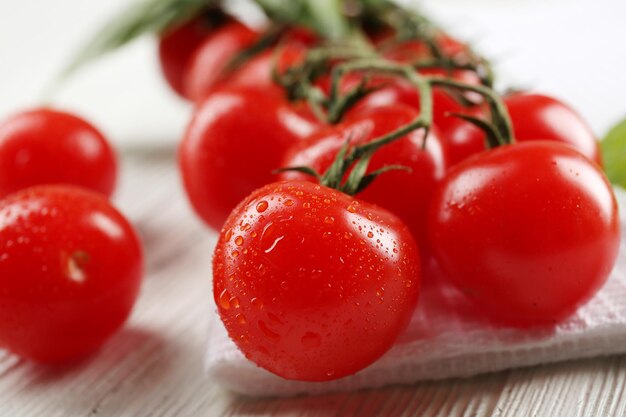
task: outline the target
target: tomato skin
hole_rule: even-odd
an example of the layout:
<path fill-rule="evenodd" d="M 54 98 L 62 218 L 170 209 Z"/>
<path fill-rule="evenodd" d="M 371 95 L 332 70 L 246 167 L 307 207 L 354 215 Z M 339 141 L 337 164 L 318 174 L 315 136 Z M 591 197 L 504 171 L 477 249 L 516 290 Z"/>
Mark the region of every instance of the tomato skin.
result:
<path fill-rule="evenodd" d="M 398 62 L 405 63 L 410 63 L 422 60 L 432 59 L 433 55 L 429 47 L 423 41 L 415 40 L 411 40 L 402 42 L 396 44 L 384 51 L 384 56 L 388 59 Z M 452 37 L 441 32 L 435 39 L 443 55 L 447 57 L 454 57 L 465 54 L 469 51 L 467 45 Z"/>
<path fill-rule="evenodd" d="M 510 115 L 513 126 L 515 139 L 519 142 L 538 140 L 550 140 L 570 145 L 587 157 L 602 167 L 602 160 L 599 142 L 586 122 L 575 111 L 565 104 L 551 97 L 538 94 L 520 93 L 506 97 L 504 101 Z M 474 154 L 485 150 L 484 135 L 480 129 L 465 121 L 457 120 L 448 125 L 443 134 L 453 165 Z M 480 111 L 475 111 L 473 115 L 480 116 Z"/>
<path fill-rule="evenodd" d="M 307 111 L 291 104 L 271 90 L 243 86 L 223 88 L 210 95 L 197 109 L 179 148 L 179 163 L 186 192 L 197 214 L 211 227 L 219 230 L 233 208 L 245 197 L 256 189 L 274 180 L 273 170 L 278 169 L 288 149 L 303 138 L 311 134 L 319 125 Z"/>
<path fill-rule="evenodd" d="M 185 73 L 189 62 L 194 52 L 211 33 L 211 27 L 207 24 L 205 16 L 199 16 L 182 25 L 169 30 L 161 36 L 159 40 L 158 51 L 162 72 L 166 80 L 172 89 L 181 97 L 185 97 L 184 90 L 184 83 Z"/>
<path fill-rule="evenodd" d="M 450 280 L 494 320 L 515 326 L 549 325 L 563 320 L 594 295 L 604 283 L 614 265 L 620 242 L 620 229 L 617 204 L 610 185 L 598 166 L 570 147 L 547 141 L 534 141 L 504 147 L 477 155 L 456 166 L 451 170 L 433 199 L 430 221 L 431 246 L 439 264 Z"/>
<path fill-rule="evenodd" d="M 31 186 L 43 184 L 70 184 L 94 190 L 109 197 L 114 191 L 117 174 L 117 165 L 115 153 L 102 134 L 94 127 L 83 119 L 68 113 L 45 108 L 40 108 L 17 114 L 0 123 L 0 198 L 17 191 Z"/>
<path fill-rule="evenodd" d="M 227 66 L 236 55 L 254 44 L 259 39 L 259 34 L 241 23 L 234 21 L 217 30 L 198 47 L 189 61 L 184 78 L 184 85 L 183 89 L 186 97 L 195 102 L 201 101 L 216 87 L 228 79 L 230 75 L 224 72 Z"/>
<path fill-rule="evenodd" d="M 412 172 L 394 171 L 383 174 L 359 195 L 360 199 L 376 204 L 389 210 L 403 220 L 409 227 L 425 256 L 427 249 L 426 219 L 431 198 L 446 171 L 446 157 L 436 129 L 432 129 L 426 141 L 426 148 L 423 149 L 424 131 L 416 131 L 376 152 L 368 170 L 373 171 L 388 165 L 400 165 L 410 168 Z M 293 148 L 283 162 L 283 166 L 309 166 L 322 173 L 330 166 L 339 150 L 349 137 L 353 146 L 369 142 L 393 131 L 415 119 L 419 113 L 407 107 L 400 105 L 395 107 L 364 109 L 360 112 L 352 114 L 344 123 L 321 130 Z M 313 178 L 297 172 L 285 172 L 280 175 L 281 179 L 315 180 Z"/>
<path fill-rule="evenodd" d="M 267 370 L 288 379 L 318 381 L 335 379 L 352 374 L 370 364 L 388 350 L 409 321 L 417 302 L 420 280 L 419 258 L 416 245 L 405 225 L 389 212 L 331 189 L 307 182 L 292 181 L 270 184 L 254 192 L 237 207 L 226 222 L 216 249 L 213 263 L 214 297 L 220 315 L 231 337 L 246 357 Z"/>
<path fill-rule="evenodd" d="M 11 195 L 0 203 L 0 331 L 0 345 L 25 358 L 41 362 L 60 362 L 79 358 L 99 348 L 126 320 L 137 297 L 142 275 L 142 250 L 136 234 L 128 221 L 101 196 L 89 191 L 69 186 L 39 186 Z"/>
<path fill-rule="evenodd" d="M 278 93 L 284 93 L 284 89 L 273 80 L 273 71 L 275 63 L 277 51 L 273 48 L 259 54 L 233 73 L 228 80 L 229 85 L 255 86 L 259 87 L 272 88 Z M 288 68 L 300 63 L 308 51 L 307 45 L 297 42 L 289 42 L 281 45 L 281 49 L 278 56 L 278 71 L 284 73 Z"/>

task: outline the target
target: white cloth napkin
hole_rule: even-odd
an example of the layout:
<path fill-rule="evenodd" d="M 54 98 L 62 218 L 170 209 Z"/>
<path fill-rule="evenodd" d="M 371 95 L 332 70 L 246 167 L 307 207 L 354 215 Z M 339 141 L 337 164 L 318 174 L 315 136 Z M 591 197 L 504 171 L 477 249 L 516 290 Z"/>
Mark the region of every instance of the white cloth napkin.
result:
<path fill-rule="evenodd" d="M 217 314 L 212 317 L 205 364 L 208 374 L 216 381 L 237 392 L 252 396 L 288 396 L 303 393 L 319 393 L 377 387 L 393 384 L 408 384 L 423 380 L 433 380 L 454 377 L 464 377 L 512 368 L 626 352 L 626 241 L 626 233 L 622 232 L 622 241 L 617 264 L 603 289 L 571 318 L 555 327 L 527 330 L 494 327 L 483 319 L 463 298 L 456 290 L 442 283 L 434 283 L 423 288 L 418 308 L 408 328 L 391 350 L 375 363 L 355 375 L 331 382 L 318 383 L 296 382 L 283 379 L 259 368 L 244 357 L 229 338 Z M 622 230 L 626 227 L 626 191 L 616 190 L 620 207 Z"/>

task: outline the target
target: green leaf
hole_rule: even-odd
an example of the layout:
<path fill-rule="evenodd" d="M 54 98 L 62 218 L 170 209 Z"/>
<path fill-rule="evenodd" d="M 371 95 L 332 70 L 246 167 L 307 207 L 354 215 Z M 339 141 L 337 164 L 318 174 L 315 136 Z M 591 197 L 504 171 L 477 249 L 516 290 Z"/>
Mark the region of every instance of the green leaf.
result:
<path fill-rule="evenodd" d="M 189 19 L 210 3 L 208 0 L 143 0 L 132 5 L 107 23 L 74 57 L 66 67 L 59 77 L 59 81 L 63 80 L 85 64 L 134 40 L 147 33 L 159 33 L 172 25 Z"/>
<path fill-rule="evenodd" d="M 602 152 L 605 171 L 610 181 L 623 187 L 626 187 L 626 119 L 609 131 L 609 132 L 601 143 Z"/>

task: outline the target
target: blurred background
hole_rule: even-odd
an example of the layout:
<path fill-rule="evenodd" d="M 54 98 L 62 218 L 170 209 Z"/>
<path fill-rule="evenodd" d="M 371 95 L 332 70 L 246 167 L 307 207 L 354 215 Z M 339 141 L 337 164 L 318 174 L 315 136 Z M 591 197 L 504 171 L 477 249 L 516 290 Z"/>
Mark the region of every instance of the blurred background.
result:
<path fill-rule="evenodd" d="M 404 4 L 419 6 L 454 35 L 467 40 L 495 62 L 500 87 L 530 88 L 555 95 L 572 105 L 589 121 L 598 136 L 604 135 L 611 126 L 626 116 L 626 58 L 623 44 L 626 39 L 626 0 L 403 0 Z M 91 118 L 119 147 L 174 146 L 188 120 L 190 107 L 171 92 L 161 78 L 154 39 L 148 37 L 85 68 L 64 84 L 54 96 L 52 103 Z M 0 0 L 0 118 L 27 107 L 41 104 L 47 88 L 75 51 L 87 41 L 104 23 L 129 4 L 132 0 Z"/>

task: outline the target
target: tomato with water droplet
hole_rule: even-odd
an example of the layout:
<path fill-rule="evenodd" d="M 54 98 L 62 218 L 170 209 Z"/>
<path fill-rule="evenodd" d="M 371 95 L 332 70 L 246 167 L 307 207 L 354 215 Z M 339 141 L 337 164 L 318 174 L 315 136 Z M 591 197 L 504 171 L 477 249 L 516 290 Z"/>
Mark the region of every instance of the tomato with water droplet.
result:
<path fill-rule="evenodd" d="M 499 148 L 476 155 L 452 168 L 433 199 L 429 224 L 431 247 L 439 264 L 451 281 L 494 320 L 516 326 L 551 325 L 566 318 L 593 296 L 604 283 L 614 266 L 620 241 L 620 226 L 616 201 L 611 186 L 598 166 L 571 147 L 548 141 L 531 141 Z"/>
<path fill-rule="evenodd" d="M 407 324 L 416 306 L 421 274 L 417 247 L 407 227 L 396 217 L 386 210 L 331 189 L 308 182 L 288 181 L 267 185 L 254 192 L 237 206 L 224 225 L 215 252 L 213 263 L 214 295 L 220 316 L 230 336 L 247 358 L 269 371 L 288 379 L 312 381 L 325 381 L 353 374 L 373 362 L 389 349 Z"/>
<path fill-rule="evenodd" d="M 64 186 L 39 186 L 11 195 L 0 203 L 0 346 L 25 358 L 41 362 L 57 362 L 81 358 L 97 349 L 120 328 L 127 318 L 136 300 L 141 282 L 143 266 L 142 248 L 133 227 L 106 199 L 95 193 L 77 188 Z"/>

